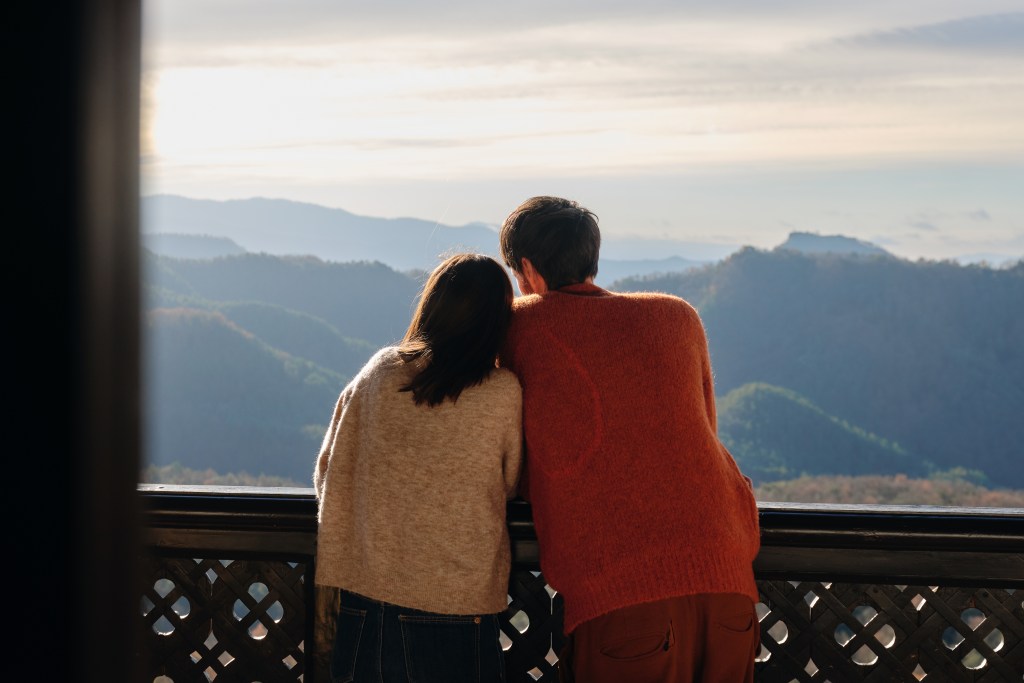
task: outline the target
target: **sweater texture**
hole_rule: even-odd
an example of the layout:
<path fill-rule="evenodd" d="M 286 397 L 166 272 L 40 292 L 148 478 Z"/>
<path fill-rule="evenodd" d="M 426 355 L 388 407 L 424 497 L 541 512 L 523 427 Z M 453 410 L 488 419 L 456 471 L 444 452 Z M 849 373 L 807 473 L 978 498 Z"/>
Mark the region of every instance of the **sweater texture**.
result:
<path fill-rule="evenodd" d="M 703 593 L 740 593 L 759 601 L 752 565 L 759 548 L 758 512 L 750 484 L 718 437 L 712 372 L 705 330 L 696 310 L 681 298 L 658 293 L 616 294 L 586 283 L 516 299 L 509 336 L 499 362 L 516 373 L 522 386 L 526 463 L 519 491 L 531 504 L 539 545 L 541 570 L 548 584 L 564 596 L 564 632 L 571 633 L 578 624 L 619 608 L 679 596 Z"/>
<path fill-rule="evenodd" d="M 411 392 L 401 392 L 420 366 L 402 361 L 395 347 L 381 349 L 340 393 L 319 454 L 313 477 L 318 503 L 318 532 L 315 582 L 319 585 L 339 587 L 382 602 L 442 614 L 490 614 L 505 610 L 511 557 L 505 514 L 507 501 L 515 496 L 522 455 L 520 384 L 511 372 L 497 367 L 481 384 L 465 388 L 455 402 L 448 399 L 438 406 L 416 405 Z"/>

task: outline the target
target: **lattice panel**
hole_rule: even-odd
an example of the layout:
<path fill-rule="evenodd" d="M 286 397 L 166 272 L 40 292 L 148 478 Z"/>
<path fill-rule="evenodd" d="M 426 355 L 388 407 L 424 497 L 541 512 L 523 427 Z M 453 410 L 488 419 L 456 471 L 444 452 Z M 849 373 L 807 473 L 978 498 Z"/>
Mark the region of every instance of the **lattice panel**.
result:
<path fill-rule="evenodd" d="M 757 607 L 761 620 L 762 646 L 755 669 L 758 683 L 830 683 L 897 681 L 935 683 L 956 682 L 995 683 L 1024 680 L 1024 591 L 916 586 L 829 584 L 810 582 L 759 581 L 762 602 Z M 509 683 L 557 681 L 556 662 L 564 641 L 561 635 L 562 601 L 537 572 L 514 572 L 510 584 L 510 604 L 502 627 Z"/>
<path fill-rule="evenodd" d="M 509 604 L 502 620 L 500 640 L 506 655 L 506 676 L 509 683 L 529 683 L 540 680 L 545 683 L 558 681 L 556 666 L 564 641 L 562 633 L 563 604 L 561 595 L 548 586 L 538 571 L 512 571 L 509 584 Z"/>
<path fill-rule="evenodd" d="M 1024 680 L 1024 591 L 983 588 L 956 588 L 808 582 L 760 581 L 761 602 L 758 606 L 763 643 L 758 657 L 757 680 L 767 682 L 882 681 L 999 683 Z"/>
<path fill-rule="evenodd" d="M 144 561 L 145 590 L 141 600 L 140 657 L 143 661 L 142 670 L 148 672 L 147 683 L 229 682 L 261 683 L 302 681 L 304 668 L 304 640 L 307 627 L 305 564 L 289 562 L 146 557 Z"/>
<path fill-rule="evenodd" d="M 780 581 L 759 581 L 762 644 L 756 667 L 758 683 L 833 683 L 890 681 L 999 683 L 1024 680 L 1024 590 Z M 147 586 L 141 601 L 140 657 L 152 683 L 302 681 L 305 673 L 305 634 L 312 624 L 307 617 L 306 564 L 288 562 L 170 558 L 147 558 Z M 500 624 L 509 683 L 557 682 L 557 655 L 562 650 L 562 599 L 537 572 L 520 570 L 511 572 L 508 607 Z"/>

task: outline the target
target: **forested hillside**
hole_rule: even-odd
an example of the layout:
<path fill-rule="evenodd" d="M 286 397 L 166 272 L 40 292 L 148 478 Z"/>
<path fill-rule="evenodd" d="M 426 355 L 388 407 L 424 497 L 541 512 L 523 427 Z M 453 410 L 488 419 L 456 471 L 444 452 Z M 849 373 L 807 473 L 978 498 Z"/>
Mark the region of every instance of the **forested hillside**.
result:
<path fill-rule="evenodd" d="M 183 308 L 151 310 L 146 316 L 147 355 L 146 372 L 146 450 L 148 463 L 161 466 L 177 463 L 188 468 L 280 476 L 308 482 L 315 456 L 338 393 L 348 378 L 327 369 L 272 348 L 219 313 Z"/>
<path fill-rule="evenodd" d="M 718 422 L 720 438 L 736 459 L 742 471 L 756 482 L 790 479 L 804 475 L 858 475 L 897 472 L 912 476 L 926 476 L 934 469 L 923 459 L 908 452 L 901 447 L 827 413 L 807 399 L 790 390 L 764 384 L 750 383 L 729 392 L 718 401 Z"/>
<path fill-rule="evenodd" d="M 256 302 L 275 305 L 314 316 L 329 324 L 344 337 L 361 340 L 376 346 L 396 341 L 404 335 L 420 284 L 415 278 L 377 262 L 358 262 L 344 263 L 326 262 L 314 257 L 274 256 L 266 254 L 244 254 L 214 259 L 191 260 L 149 256 L 144 263 L 145 277 L 155 296 L 177 295 L 211 301 L 245 303 Z"/>
<path fill-rule="evenodd" d="M 746 248 L 716 265 L 658 278 L 620 280 L 611 288 L 623 291 L 662 291 L 682 296 L 697 307 L 706 325 L 719 397 L 754 381 L 793 391 L 828 415 L 869 433 L 939 471 L 964 465 L 981 471 L 999 485 L 1024 488 L 1024 318 L 1024 262 L 1005 270 L 943 262 L 913 262 L 886 256 L 808 255 L 789 250 L 766 251 Z M 787 472 L 800 474 L 812 453 L 777 452 L 761 442 L 754 446 L 737 445 L 737 457 L 770 469 L 780 467 L 770 460 L 780 457 Z M 762 419 L 778 435 L 789 429 L 792 443 L 801 441 L 806 427 L 782 401 L 764 403 Z M 914 471 L 905 457 L 879 458 L 880 474 Z M 821 446 L 816 458 L 832 458 L 831 449 Z"/>
<path fill-rule="evenodd" d="M 160 257 L 147 253 L 143 265 L 146 314 L 145 345 L 145 402 L 147 463 L 166 478 L 186 470 L 210 472 L 209 477 L 250 481 L 278 477 L 308 485 L 313 460 L 339 392 L 379 346 L 401 339 L 421 282 L 378 263 L 327 263 L 314 258 L 246 254 L 213 259 L 195 260 Z"/>
<path fill-rule="evenodd" d="M 925 482 L 944 477 L 965 478 L 978 485 L 1023 488 L 1024 398 L 1024 265 L 1002 270 L 937 262 L 910 262 L 889 256 L 809 255 L 786 249 L 767 251 L 744 249 L 719 263 L 668 276 L 617 281 L 610 289 L 664 291 L 682 296 L 697 306 L 707 327 L 718 397 L 720 436 L 746 472 L 761 486 L 780 481 L 824 482 L 843 476 L 862 482 L 852 488 L 870 496 L 895 488 L 863 477 L 879 476 Z M 403 336 L 423 275 L 401 272 L 379 263 L 332 263 L 313 258 L 246 254 L 201 260 L 147 256 L 145 260 L 147 461 L 154 475 L 192 481 L 288 481 L 307 486 L 315 453 L 338 392 L 376 348 Z M 819 486 L 770 489 L 796 496 Z"/>
<path fill-rule="evenodd" d="M 855 476 L 806 476 L 791 480 L 765 483 L 755 488 L 757 500 L 767 502 L 823 503 L 832 504 L 928 505 L 974 507 L 1024 508 L 1024 490 L 992 489 L 961 478 L 954 473 L 926 479 L 912 479 L 903 475 L 883 476 L 877 475 Z"/>

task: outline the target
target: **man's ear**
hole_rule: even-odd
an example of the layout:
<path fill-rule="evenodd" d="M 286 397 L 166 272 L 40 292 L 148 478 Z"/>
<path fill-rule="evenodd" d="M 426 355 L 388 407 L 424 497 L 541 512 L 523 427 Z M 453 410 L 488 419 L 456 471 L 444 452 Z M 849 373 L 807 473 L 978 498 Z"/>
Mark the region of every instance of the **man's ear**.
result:
<path fill-rule="evenodd" d="M 546 282 L 530 261 L 529 259 L 525 257 L 521 259 L 521 270 L 519 282 L 520 288 L 524 294 L 542 294 L 548 291 L 548 287 Z"/>

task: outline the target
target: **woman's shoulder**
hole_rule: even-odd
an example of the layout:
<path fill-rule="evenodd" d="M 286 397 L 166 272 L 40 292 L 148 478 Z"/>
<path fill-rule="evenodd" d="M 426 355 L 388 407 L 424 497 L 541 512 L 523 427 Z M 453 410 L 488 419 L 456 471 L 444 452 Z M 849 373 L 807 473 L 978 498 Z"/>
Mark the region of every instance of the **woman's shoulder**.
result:
<path fill-rule="evenodd" d="M 404 365 L 397 348 L 393 346 L 386 346 L 377 350 L 365 363 L 348 384 L 353 388 L 378 381 L 392 372 L 394 368 Z"/>
<path fill-rule="evenodd" d="M 393 365 L 401 361 L 398 346 L 384 346 L 376 351 L 369 361 L 367 365 L 378 366 L 386 366 Z"/>
<path fill-rule="evenodd" d="M 359 374 L 379 372 L 384 369 L 405 363 L 402 360 L 397 346 L 386 346 L 377 350 L 364 365 Z"/>
<path fill-rule="evenodd" d="M 483 383 L 483 388 L 491 394 L 503 396 L 510 400 L 517 401 L 521 400 L 521 396 L 522 392 L 520 383 L 516 375 L 507 368 L 497 367 L 488 376 Z"/>
<path fill-rule="evenodd" d="M 495 368 L 478 384 L 467 388 L 463 391 L 473 396 L 471 402 L 478 406 L 488 404 L 493 405 L 517 403 L 522 400 L 522 389 L 519 385 L 519 381 L 511 371 L 505 368 Z"/>
<path fill-rule="evenodd" d="M 505 390 L 519 392 L 521 391 L 521 386 L 517 376 L 512 371 L 507 368 L 497 367 L 490 373 L 489 379 Z"/>

